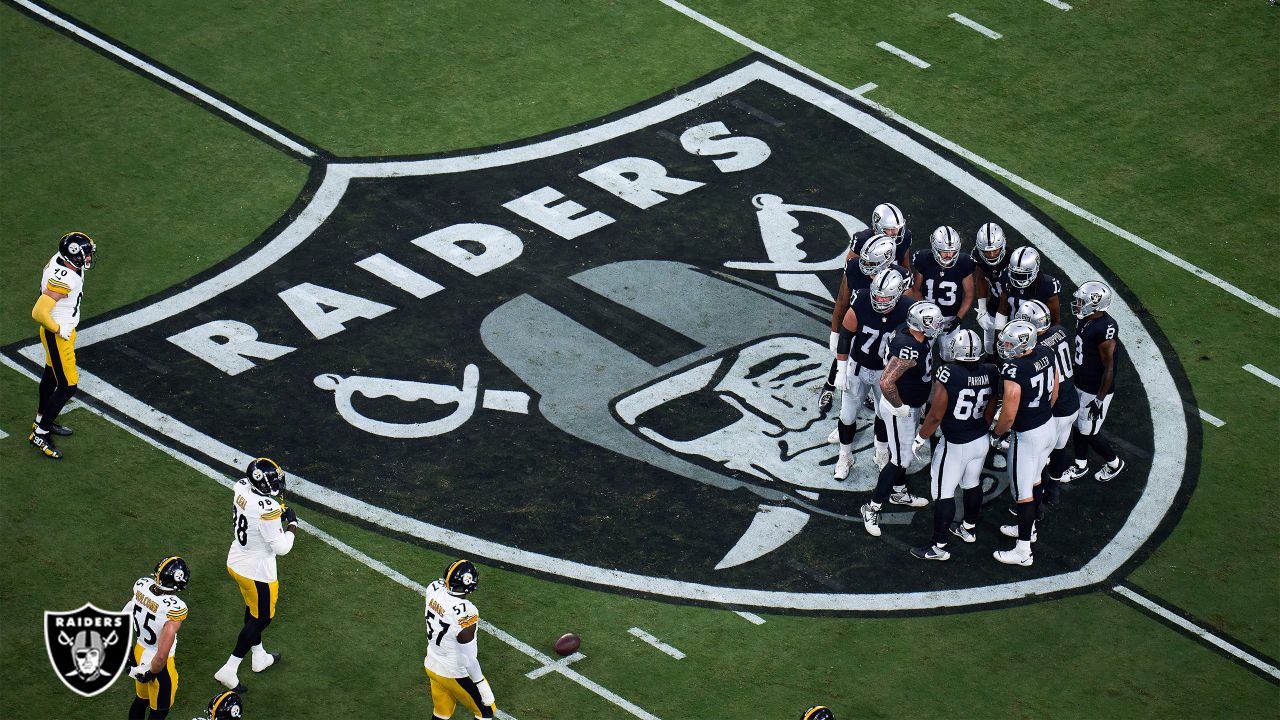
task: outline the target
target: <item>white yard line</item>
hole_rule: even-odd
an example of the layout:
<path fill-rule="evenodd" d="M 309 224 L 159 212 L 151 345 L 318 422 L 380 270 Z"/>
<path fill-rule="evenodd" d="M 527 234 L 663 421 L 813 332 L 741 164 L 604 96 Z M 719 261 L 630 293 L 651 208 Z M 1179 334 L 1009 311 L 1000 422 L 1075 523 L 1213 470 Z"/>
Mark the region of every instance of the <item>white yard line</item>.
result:
<path fill-rule="evenodd" d="M 1280 378 L 1270 374 L 1251 364 L 1246 364 L 1241 367 L 1246 371 L 1277 387 L 1280 387 Z"/>
<path fill-rule="evenodd" d="M 673 0 L 658 1 L 717 32 L 796 71 L 836 89 L 854 96 L 862 102 L 981 167 L 1048 201 L 1177 266 L 1218 287 L 1276 318 L 1280 318 L 1280 309 L 1122 228 L 1058 196 L 932 132 L 880 104 L 865 98 L 862 94 L 870 90 L 854 91 L 792 60 Z M 1071 8 L 1064 3 L 1050 3 L 1065 9 Z"/>
<path fill-rule="evenodd" d="M 546 674 L 557 671 L 560 668 L 571 664 L 587 657 L 579 652 L 575 652 L 567 657 L 560 658 L 553 663 L 548 665 L 544 665 L 531 671 L 526 673 L 526 677 L 532 681 Z"/>
<path fill-rule="evenodd" d="M 179 78 L 70 20 L 28 0 L 14 0 L 22 7 L 158 80 L 181 94 L 200 100 L 242 124 L 305 157 L 312 158 L 317 157 L 317 152 L 199 88 Z"/>
<path fill-rule="evenodd" d="M 1199 637 L 1235 657 L 1280 681 L 1280 669 L 1258 658 L 1203 628 L 1126 587 L 1118 585 L 1112 589 L 1117 593 L 1155 614 Z"/>
<path fill-rule="evenodd" d="M 755 625 L 760 625 L 765 624 L 766 621 L 762 618 L 752 613 L 743 611 L 735 611 L 735 614 L 750 622 Z"/>
<path fill-rule="evenodd" d="M 553 670 L 641 720 L 661 720 L 656 716 L 565 665 L 561 665 L 544 653 L 518 639 L 482 618 L 479 623 L 485 632 L 536 661 L 542 666 L 554 666 Z M 380 573 L 403 586 L 425 596 L 427 587 L 308 523 L 300 523 L 307 533 L 316 537 L 345 555 Z M 234 481 L 205 463 L 158 442 L 147 435 L 88 405 L 83 405 L 85 409 L 101 417 L 157 449 L 227 488 L 233 487 Z M 0 362 L 35 381 L 40 381 L 36 375 L 18 365 L 6 356 L 0 356 Z"/>
<path fill-rule="evenodd" d="M 2 430 L 0 430 L 0 439 L 3 439 L 9 437 L 8 433 Z"/>
<path fill-rule="evenodd" d="M 1042 0 L 1046 3 L 1054 7 L 1063 11 L 1070 11 L 1072 8 L 1072 6 L 1066 3 L 1059 0 Z"/>
<path fill-rule="evenodd" d="M 960 24 L 970 28 L 989 38 L 997 40 L 1003 38 L 1002 34 L 958 13 L 953 12 L 947 16 Z"/>
<path fill-rule="evenodd" d="M 1200 417 L 1203 421 L 1208 423 L 1219 429 L 1225 425 L 1226 422 L 1208 413 L 1201 409 L 1197 409 Z"/>
<path fill-rule="evenodd" d="M 885 41 L 880 41 L 876 43 L 876 47 L 886 51 L 904 60 L 921 69 L 926 69 L 930 67 L 930 63 Z"/>
<path fill-rule="evenodd" d="M 637 627 L 633 627 L 627 632 L 631 635 L 643 641 L 667 655 L 678 660 L 682 659 L 686 657 L 685 653 L 666 643 L 649 633 Z"/>

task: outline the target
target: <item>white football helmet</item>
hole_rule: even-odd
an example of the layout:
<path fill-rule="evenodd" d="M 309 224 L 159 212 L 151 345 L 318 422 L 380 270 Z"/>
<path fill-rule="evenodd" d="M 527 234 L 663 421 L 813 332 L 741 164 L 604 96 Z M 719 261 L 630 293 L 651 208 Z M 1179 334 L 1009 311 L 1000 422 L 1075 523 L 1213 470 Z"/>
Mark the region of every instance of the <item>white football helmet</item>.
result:
<path fill-rule="evenodd" d="M 1036 329 L 1038 334 L 1045 332 L 1050 327 L 1052 316 L 1046 304 L 1038 300 L 1029 300 L 1021 303 L 1011 319 L 1026 321 L 1033 325 Z"/>
<path fill-rule="evenodd" d="M 1011 284 L 1019 288 L 1027 288 L 1035 281 L 1038 276 L 1040 264 L 1040 255 L 1036 249 L 1025 245 L 1011 252 L 1008 270 Z"/>
<path fill-rule="evenodd" d="M 1076 318 L 1082 319 L 1096 312 L 1105 311 L 1109 306 L 1112 299 L 1113 293 L 1109 286 L 1102 281 L 1090 280 L 1081 285 L 1074 294 L 1072 304 L 1072 311 Z"/>
<path fill-rule="evenodd" d="M 999 264 L 1005 255 L 1007 244 L 1004 232 L 1000 225 L 990 221 L 979 228 L 976 238 L 976 247 L 983 262 L 993 266 Z"/>
<path fill-rule="evenodd" d="M 1018 320 L 1011 322 L 1001 330 L 996 344 L 999 356 L 1006 361 L 1025 355 L 1033 349 L 1037 341 L 1037 333 L 1033 325 L 1026 321 Z"/>
<path fill-rule="evenodd" d="M 875 233 L 893 237 L 901 236 L 906 230 L 905 215 L 892 203 L 882 203 L 875 207 L 872 214 L 872 228 Z"/>
<path fill-rule="evenodd" d="M 927 339 L 933 339 L 937 337 L 945 330 L 946 321 L 939 307 L 931 301 L 918 301 L 911 305 L 907 317 L 907 324 L 910 329 L 922 333 Z"/>
<path fill-rule="evenodd" d="M 975 362 L 981 359 L 983 348 L 983 341 L 974 331 L 967 329 L 959 329 L 945 338 L 941 351 L 942 359 L 946 362 Z"/>
<path fill-rule="evenodd" d="M 876 312 L 887 314 L 895 307 L 907 287 L 906 278 L 896 266 L 891 266 L 880 271 L 872 281 L 869 289 L 871 305 Z"/>
<path fill-rule="evenodd" d="M 897 249 L 894 239 L 884 235 L 875 235 L 866 241 L 859 256 L 859 267 L 863 274 L 869 277 L 873 277 L 895 260 Z"/>
<path fill-rule="evenodd" d="M 959 234 L 955 229 L 948 226 L 940 226 L 934 230 L 930 237 L 930 244 L 932 255 L 941 267 L 948 268 L 954 266 L 959 257 L 961 250 L 961 239 Z"/>

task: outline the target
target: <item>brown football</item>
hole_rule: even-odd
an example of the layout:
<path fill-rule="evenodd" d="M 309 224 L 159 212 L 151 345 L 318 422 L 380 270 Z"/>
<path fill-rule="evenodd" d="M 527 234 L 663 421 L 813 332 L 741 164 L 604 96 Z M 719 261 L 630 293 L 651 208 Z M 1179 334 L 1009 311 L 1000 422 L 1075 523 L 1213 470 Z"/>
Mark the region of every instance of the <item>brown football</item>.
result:
<path fill-rule="evenodd" d="M 581 644 L 579 636 L 573 633 L 566 633 L 557 640 L 554 647 L 557 654 L 563 656 L 567 656 L 578 650 Z"/>

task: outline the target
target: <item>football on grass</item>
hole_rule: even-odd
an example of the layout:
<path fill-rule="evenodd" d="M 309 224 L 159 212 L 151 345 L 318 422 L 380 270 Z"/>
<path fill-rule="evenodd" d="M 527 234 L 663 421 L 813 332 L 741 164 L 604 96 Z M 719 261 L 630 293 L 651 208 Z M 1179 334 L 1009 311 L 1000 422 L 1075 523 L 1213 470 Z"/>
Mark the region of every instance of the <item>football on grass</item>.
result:
<path fill-rule="evenodd" d="M 579 649 L 581 642 L 579 636 L 573 633 L 566 633 L 557 640 L 554 647 L 558 655 L 567 656 L 573 653 Z"/>

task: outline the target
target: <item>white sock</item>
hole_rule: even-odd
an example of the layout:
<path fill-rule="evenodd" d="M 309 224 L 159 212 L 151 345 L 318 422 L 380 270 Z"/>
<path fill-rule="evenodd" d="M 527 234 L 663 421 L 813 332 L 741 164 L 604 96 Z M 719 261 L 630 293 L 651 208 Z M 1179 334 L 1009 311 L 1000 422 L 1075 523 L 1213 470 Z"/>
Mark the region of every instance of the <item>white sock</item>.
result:
<path fill-rule="evenodd" d="M 1079 468 L 1087 468 L 1087 460 L 1075 460 L 1075 466 Z"/>
<path fill-rule="evenodd" d="M 972 530 L 976 528 L 976 524 L 971 524 L 967 521 L 962 521 L 962 526 L 967 530 Z"/>
<path fill-rule="evenodd" d="M 42 420 L 42 415 L 41 413 L 37 413 L 35 417 L 34 422 L 38 425 Z"/>
<path fill-rule="evenodd" d="M 1031 555 L 1031 540 L 1022 540 L 1017 540 L 1015 549 L 1022 555 Z"/>
<path fill-rule="evenodd" d="M 228 659 L 223 668 L 229 668 L 232 673 L 236 673 L 243 659 L 231 655 Z"/>
<path fill-rule="evenodd" d="M 261 643 L 257 645 L 251 647 L 251 651 L 255 657 L 264 656 L 268 654 L 265 650 L 263 645 Z"/>
<path fill-rule="evenodd" d="M 1107 463 L 1108 467 L 1113 468 L 1113 469 L 1118 467 L 1121 461 L 1118 455 L 1114 460 Z"/>
<path fill-rule="evenodd" d="M 873 501 L 868 501 L 868 505 L 873 511 L 877 511 L 881 510 L 881 505 Z"/>
<path fill-rule="evenodd" d="M 852 450 L 852 443 L 848 444 L 840 444 L 840 453 L 841 457 L 847 458 L 851 458 Z"/>

